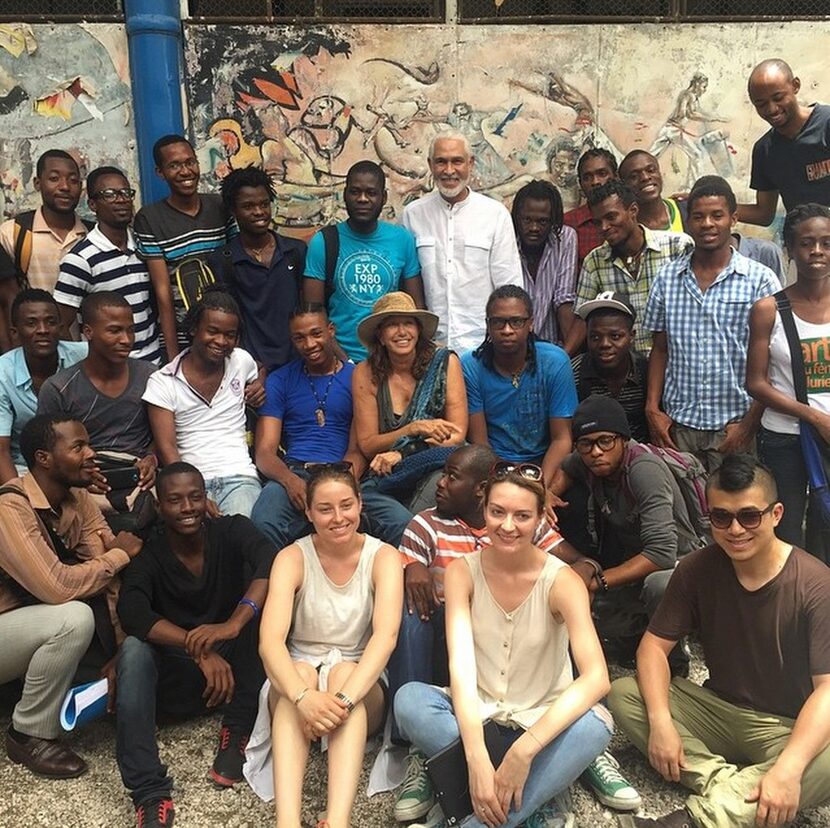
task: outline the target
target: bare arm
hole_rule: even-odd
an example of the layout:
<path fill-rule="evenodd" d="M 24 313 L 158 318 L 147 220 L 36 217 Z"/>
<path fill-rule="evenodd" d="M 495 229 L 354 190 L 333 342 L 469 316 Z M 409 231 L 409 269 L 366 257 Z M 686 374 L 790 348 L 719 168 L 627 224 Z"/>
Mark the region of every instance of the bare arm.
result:
<path fill-rule="evenodd" d="M 11 321 L 10 314 L 11 306 L 18 291 L 18 285 L 14 278 L 0 280 L 0 353 L 6 353 L 14 347 L 11 332 Z"/>
<path fill-rule="evenodd" d="M 147 407 L 150 424 L 157 453 L 162 465 L 166 465 L 181 460 L 176 439 L 175 415 L 172 411 L 148 403 Z"/>
<path fill-rule="evenodd" d="M 77 331 L 77 327 L 75 324 L 77 317 L 77 308 L 60 303 L 58 305 L 59 310 L 61 327 L 60 334 L 61 339 L 69 341 L 78 341 L 78 337 L 74 335 Z"/>
<path fill-rule="evenodd" d="M 571 324 L 563 345 L 564 349 L 570 358 L 580 352 L 584 345 L 586 338 L 586 334 L 587 328 L 584 320 L 574 313 Z"/>
<path fill-rule="evenodd" d="M 294 596 L 303 579 L 303 564 L 302 553 L 298 546 L 292 544 L 277 555 L 270 573 L 268 596 L 262 614 L 259 650 L 267 676 L 271 682 L 287 699 L 294 700 L 307 685 L 293 665 L 287 646 L 287 638 L 292 620 Z"/>
<path fill-rule="evenodd" d="M 325 304 L 325 281 L 307 276 L 303 278 L 302 289 L 303 301 L 307 303 L 312 303 Z"/>
<path fill-rule="evenodd" d="M 12 460 L 10 449 L 11 437 L 0 437 L 0 485 L 4 484 L 10 480 L 18 476 L 16 468 Z"/>
<path fill-rule="evenodd" d="M 669 691 L 671 678 L 668 657 L 677 642 L 659 637 L 646 631 L 637 650 L 637 680 L 646 709 L 649 726 L 648 757 L 651 764 L 667 781 L 680 782 L 680 771 L 685 765 L 685 756 L 681 739 L 672 718 L 669 703 Z"/>
<path fill-rule="evenodd" d="M 779 195 L 778 191 L 771 190 L 769 191 L 756 191 L 756 199 L 755 204 L 738 204 L 738 220 L 750 224 L 768 226 L 774 221 Z"/>
<path fill-rule="evenodd" d="M 830 745 L 830 673 L 813 677 L 813 690 L 800 711 L 790 736 L 783 750 L 771 768 L 749 796 L 748 801 L 758 801 L 756 824 L 763 826 L 772 826 L 790 822 L 795 819 L 801 794 L 801 782 L 805 769 L 815 757 Z"/>
<path fill-rule="evenodd" d="M 163 258 L 150 258 L 146 260 L 146 264 L 156 302 L 159 323 L 164 340 L 168 359 L 171 360 L 178 355 L 177 332 L 176 323 L 170 279 L 166 263 Z"/>
<path fill-rule="evenodd" d="M 673 423 L 671 419 L 661 408 L 662 396 L 665 383 L 665 375 L 668 358 L 668 343 L 665 331 L 655 331 L 653 335 L 653 345 L 648 364 L 648 386 L 645 410 L 652 441 L 657 445 L 676 448 L 670 436 L 669 431 Z"/>
<path fill-rule="evenodd" d="M 284 483 L 289 476 L 296 477 L 277 453 L 280 445 L 282 432 L 282 420 L 269 416 L 259 416 L 257 420 L 255 438 L 255 460 L 258 470 L 268 479 Z"/>
<path fill-rule="evenodd" d="M 484 412 L 477 412 L 469 415 L 468 441 L 475 444 L 485 445 L 489 445 L 486 418 Z"/>
<path fill-rule="evenodd" d="M 352 472 L 356 480 L 359 482 L 368 465 L 365 457 L 359 449 L 354 421 L 350 429 L 349 442 L 346 453 L 343 460 L 352 463 Z"/>
<path fill-rule="evenodd" d="M 552 483 L 555 473 L 564 459 L 570 452 L 572 448 L 570 418 L 553 418 L 549 419 L 549 431 L 551 440 L 542 462 L 542 466 L 546 487 Z"/>
<path fill-rule="evenodd" d="M 638 553 L 617 566 L 603 571 L 609 589 L 640 581 L 652 573 L 660 570 L 659 566 L 642 554 Z M 598 587 L 594 583 L 592 587 Z"/>
<path fill-rule="evenodd" d="M 571 302 L 565 302 L 556 309 L 557 324 L 560 334 L 560 338 L 563 342 L 567 341 L 568 336 L 574 323 L 577 318 L 574 311 L 574 304 Z"/>
<path fill-rule="evenodd" d="M 422 277 L 419 274 L 410 278 L 403 280 L 402 286 L 404 291 L 411 296 L 415 304 L 416 308 L 422 309 L 426 308 Z"/>
<path fill-rule="evenodd" d="M 403 602 L 403 574 L 398 551 L 385 543 L 377 552 L 373 565 L 372 577 L 375 595 L 372 619 L 372 634 L 355 669 L 348 677 L 340 691 L 356 704 L 363 699 L 377 682 L 395 647 L 402 614 Z"/>

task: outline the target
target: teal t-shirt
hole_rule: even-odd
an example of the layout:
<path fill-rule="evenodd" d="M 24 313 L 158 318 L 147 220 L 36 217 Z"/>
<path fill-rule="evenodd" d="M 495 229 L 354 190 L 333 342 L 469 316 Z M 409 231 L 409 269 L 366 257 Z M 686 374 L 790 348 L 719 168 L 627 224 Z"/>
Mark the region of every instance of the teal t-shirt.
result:
<path fill-rule="evenodd" d="M 366 350 L 357 338 L 357 325 L 370 314 L 375 301 L 387 293 L 401 289 L 401 281 L 419 275 L 420 269 L 413 235 L 407 228 L 380 221 L 373 233 L 363 235 L 354 232 L 346 221 L 337 225 L 340 247 L 334 278 L 334 289 L 329 301 L 329 317 L 336 327 L 337 340 L 353 361 L 360 361 L 366 358 Z M 322 234 L 318 232 L 309 242 L 304 276 L 325 281 L 325 245 Z"/>

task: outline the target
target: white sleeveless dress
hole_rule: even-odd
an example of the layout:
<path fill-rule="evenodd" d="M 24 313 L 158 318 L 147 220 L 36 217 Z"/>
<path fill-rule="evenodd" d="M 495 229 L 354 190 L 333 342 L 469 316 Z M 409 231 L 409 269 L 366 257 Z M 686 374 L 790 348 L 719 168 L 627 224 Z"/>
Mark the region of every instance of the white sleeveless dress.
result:
<path fill-rule="evenodd" d="M 292 624 L 287 641 L 288 650 L 293 660 L 309 663 L 318 671 L 318 690 L 327 690 L 330 667 L 342 661 L 358 662 L 372 633 L 371 625 L 374 608 L 374 589 L 372 574 L 376 554 L 383 542 L 366 534 L 357 566 L 350 579 L 344 585 L 337 585 L 328 578 L 319 560 L 313 541 L 310 535 L 295 541 L 303 553 L 303 581 L 294 598 Z M 268 706 L 270 681 L 266 680 L 260 692 L 257 718 L 247 748 L 243 772 L 253 791 L 266 802 L 274 799 L 271 739 L 271 718 Z"/>

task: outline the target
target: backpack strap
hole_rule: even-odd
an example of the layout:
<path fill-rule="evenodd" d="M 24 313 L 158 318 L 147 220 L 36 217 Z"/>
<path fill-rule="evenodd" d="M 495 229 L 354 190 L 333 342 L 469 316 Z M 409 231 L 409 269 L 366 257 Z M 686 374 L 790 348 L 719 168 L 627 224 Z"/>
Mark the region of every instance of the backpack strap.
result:
<path fill-rule="evenodd" d="M 325 253 L 325 297 L 326 305 L 328 305 L 328 299 L 334 291 L 334 281 L 337 263 L 339 256 L 340 239 L 337 225 L 325 225 L 321 231 L 324 243 Z"/>
<path fill-rule="evenodd" d="M 783 290 L 774 294 L 777 308 L 787 340 L 790 353 L 793 382 L 796 399 L 803 404 L 809 405 L 806 381 L 806 374 L 800 340 L 797 330 L 790 302 L 787 293 Z"/>
<path fill-rule="evenodd" d="M 235 272 L 232 253 L 230 249 L 230 245 L 226 244 L 221 248 L 222 260 L 222 280 L 234 296 L 236 295 L 236 283 Z"/>
<path fill-rule="evenodd" d="M 27 274 L 31 259 L 33 240 L 32 233 L 35 211 L 31 210 L 19 214 L 15 217 L 13 230 L 14 248 L 14 263 L 16 271 L 16 277 L 21 289 L 28 287 Z"/>

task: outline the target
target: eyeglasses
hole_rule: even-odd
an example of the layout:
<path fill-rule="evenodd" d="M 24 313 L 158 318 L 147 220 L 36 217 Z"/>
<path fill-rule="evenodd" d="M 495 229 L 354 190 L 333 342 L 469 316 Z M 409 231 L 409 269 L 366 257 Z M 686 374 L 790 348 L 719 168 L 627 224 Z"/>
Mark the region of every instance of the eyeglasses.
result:
<path fill-rule="evenodd" d="M 194 169 L 199 168 L 199 162 L 197 158 L 193 157 L 180 161 L 173 161 L 164 165 L 165 169 L 173 172 L 177 172 L 185 168 Z"/>
<path fill-rule="evenodd" d="M 744 508 L 734 512 L 718 508 L 710 510 L 709 515 L 712 527 L 723 530 L 730 528 L 735 519 L 744 529 L 755 529 L 760 525 L 764 515 L 772 511 L 776 504 L 775 502 L 770 504 L 763 510 L 748 508 Z"/>
<path fill-rule="evenodd" d="M 309 462 L 304 464 L 303 467 L 310 475 L 320 474 L 326 472 L 342 472 L 351 473 L 354 465 L 349 461 L 339 461 L 337 462 Z"/>
<path fill-rule="evenodd" d="M 497 461 L 491 468 L 488 475 L 489 479 L 497 481 L 505 479 L 509 474 L 514 473 L 528 480 L 539 482 L 543 480 L 543 471 L 541 467 L 535 464 L 527 463 L 516 464 L 505 461 Z"/>
<path fill-rule="evenodd" d="M 504 330 L 508 325 L 514 330 L 521 330 L 528 322 L 531 317 L 488 317 L 487 322 L 494 330 Z"/>
<path fill-rule="evenodd" d="M 131 201 L 137 193 L 133 188 L 107 188 L 93 193 L 93 198 L 102 200 L 106 202 L 115 202 L 119 197 L 126 200 Z"/>
<path fill-rule="evenodd" d="M 614 435 L 602 435 L 596 438 L 583 437 L 576 440 L 575 445 L 578 453 L 586 455 L 591 453 L 596 445 L 604 452 L 611 450 L 615 445 L 620 435 L 612 434 Z"/>

